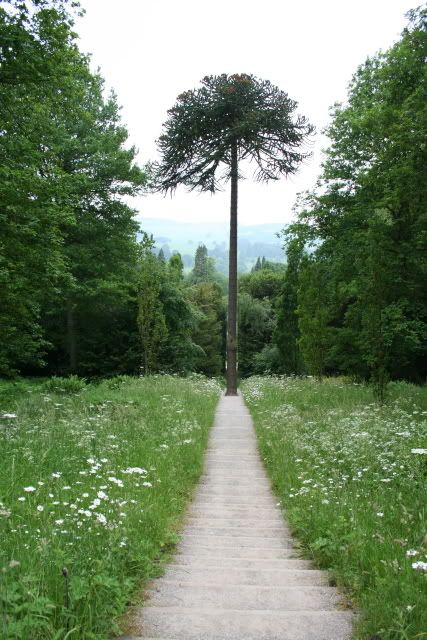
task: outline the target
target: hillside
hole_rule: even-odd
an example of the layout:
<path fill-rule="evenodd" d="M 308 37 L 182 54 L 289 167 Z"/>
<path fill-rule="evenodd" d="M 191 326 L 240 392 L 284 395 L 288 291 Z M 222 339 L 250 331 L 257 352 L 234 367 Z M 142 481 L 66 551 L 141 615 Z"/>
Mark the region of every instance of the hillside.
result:
<path fill-rule="evenodd" d="M 208 249 L 210 255 L 216 259 L 216 265 L 218 270 L 226 273 L 228 268 L 228 237 L 229 229 L 226 223 L 193 222 L 189 223 L 163 219 L 144 218 L 141 223 L 141 228 L 148 233 L 153 235 L 158 249 L 163 248 L 166 257 L 175 251 L 181 252 L 185 267 L 193 267 L 195 252 L 199 244 L 205 244 Z M 284 256 L 280 241 L 276 234 L 283 226 L 279 223 L 263 224 L 239 227 L 239 270 L 243 272 L 249 270 L 259 256 L 264 256 L 271 260 L 279 261 L 283 260 Z"/>

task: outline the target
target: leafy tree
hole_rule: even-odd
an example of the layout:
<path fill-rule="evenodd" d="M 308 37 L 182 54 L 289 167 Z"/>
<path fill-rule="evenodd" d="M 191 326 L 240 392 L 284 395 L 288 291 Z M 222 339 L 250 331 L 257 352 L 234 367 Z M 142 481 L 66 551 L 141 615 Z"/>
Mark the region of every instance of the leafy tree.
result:
<path fill-rule="evenodd" d="M 174 372 L 187 372 L 193 370 L 200 355 L 201 350 L 194 340 L 194 334 L 199 320 L 199 316 L 192 303 L 184 284 L 182 257 L 178 254 L 172 256 L 163 272 L 163 279 L 159 295 L 163 310 L 167 334 L 159 353 L 160 370 Z"/>
<path fill-rule="evenodd" d="M 284 234 L 286 241 L 287 266 L 285 274 L 282 291 L 277 303 L 277 325 L 274 332 L 273 341 L 277 347 L 280 354 L 282 372 L 288 374 L 301 374 L 304 369 L 303 359 L 300 348 L 300 330 L 298 324 L 297 310 L 298 304 L 299 276 L 304 255 L 305 237 L 300 238 L 298 234 L 302 232 L 299 226 L 295 231 L 292 227 Z"/>
<path fill-rule="evenodd" d="M 200 244 L 196 250 L 194 267 L 191 276 L 191 281 L 194 283 L 208 282 L 209 276 L 208 256 L 208 252 L 207 248 L 204 244 Z"/>
<path fill-rule="evenodd" d="M 329 345 L 329 336 L 328 323 L 329 319 L 328 294 L 328 274 L 321 263 L 310 260 L 305 260 L 299 275 L 298 306 L 296 312 L 298 316 L 298 326 L 300 333 L 299 343 L 303 357 L 309 372 L 321 380 L 324 375 Z"/>
<path fill-rule="evenodd" d="M 72 28 L 73 22 L 64 2 L 31 2 L 7 2 L 8 10 L 0 8 L 0 34 L 7 45 L 0 49 L 0 98 L 2 105 L 0 116 L 0 193 L 2 204 L 0 215 L 0 284 L 4 304 L 0 310 L 0 369 L 4 372 L 40 365 L 43 353 L 50 347 L 49 366 L 69 371 L 96 371 L 106 359 L 105 338 L 98 346 L 100 325 L 107 321 L 111 310 L 111 327 L 123 322 L 131 304 L 131 283 L 135 284 L 136 249 L 134 213 L 121 197 L 135 194 L 144 182 L 144 174 L 134 165 L 135 149 L 125 149 L 127 133 L 119 120 L 119 110 L 114 94 L 104 100 L 102 79 L 90 72 L 88 61 L 78 50 Z M 110 335 L 110 347 L 113 352 L 116 344 Z"/>
<path fill-rule="evenodd" d="M 195 370 L 210 376 L 217 376 L 222 373 L 224 360 L 223 349 L 223 307 L 221 290 L 217 284 L 213 283 L 202 282 L 191 287 L 190 292 L 191 300 L 198 310 L 200 314 L 198 320 L 197 325 L 192 334 L 193 341 L 200 347 L 200 351 L 195 362 Z"/>
<path fill-rule="evenodd" d="M 164 126 L 164 131 L 159 140 L 159 146 L 162 153 L 162 162 L 157 166 L 156 187 L 163 192 L 173 191 L 180 183 L 192 189 L 214 192 L 219 188 L 221 180 L 231 180 L 229 287 L 227 349 L 227 395 L 237 394 L 237 206 L 239 167 L 239 160 L 254 160 L 256 167 L 256 178 L 265 181 L 295 172 L 299 164 L 307 155 L 300 150 L 301 145 L 313 130 L 304 117 L 292 118 L 297 105 L 282 91 L 270 83 L 246 74 L 223 75 L 217 76 L 206 76 L 200 88 L 178 95 L 177 103 L 168 111 L 169 117 Z"/>
<path fill-rule="evenodd" d="M 330 291 L 329 300 L 318 300 L 328 319 L 331 339 L 328 361 L 340 370 L 372 381 L 378 398 L 383 399 L 387 380 L 399 376 L 421 381 L 425 376 L 426 312 L 425 285 L 427 266 L 425 247 L 425 209 L 427 182 L 425 178 L 426 148 L 423 142 L 427 111 L 425 99 L 425 53 L 427 44 L 426 9 L 421 8 L 409 13 L 409 23 L 400 40 L 391 49 L 370 59 L 358 69 L 351 82 L 347 104 L 335 106 L 331 125 L 328 131 L 331 141 L 317 191 L 306 197 L 300 208 L 298 237 L 303 244 L 309 235 L 315 241 L 314 260 L 326 270 Z"/>
<path fill-rule="evenodd" d="M 142 349 L 142 369 L 145 374 L 149 374 L 159 369 L 160 350 L 167 337 L 167 329 L 165 315 L 162 302 L 160 298 L 161 291 L 164 280 L 164 263 L 152 252 L 154 241 L 145 234 L 141 246 L 141 254 L 138 273 L 138 315 L 137 319 Z"/>
<path fill-rule="evenodd" d="M 244 377 L 251 375 L 255 373 L 255 356 L 261 352 L 265 346 L 270 344 L 275 324 L 275 318 L 270 301 L 266 298 L 261 300 L 254 298 L 246 292 L 239 295 L 239 316 L 238 320 L 239 344 L 239 373 Z"/>
<path fill-rule="evenodd" d="M 272 271 L 266 268 L 246 274 L 242 274 L 239 278 L 239 291 L 248 293 L 253 297 L 258 299 L 269 298 L 274 303 L 282 291 L 285 277 L 285 271 Z"/>
<path fill-rule="evenodd" d="M 69 183 L 61 168 L 58 156 L 64 134 L 65 111 L 72 112 L 78 108 L 80 95 L 73 80 L 76 74 L 87 80 L 87 72 L 76 49 L 69 44 L 72 22 L 62 3 L 56 3 L 55 9 L 46 7 L 48 3 L 6 2 L 0 8 L 0 122 L 0 288 L 1 292 L 0 317 L 0 373 L 12 374 L 26 364 L 42 363 L 42 357 L 47 345 L 40 322 L 41 308 L 48 300 L 53 303 L 57 289 L 66 277 L 67 269 L 62 250 L 65 225 L 73 221 Z"/>

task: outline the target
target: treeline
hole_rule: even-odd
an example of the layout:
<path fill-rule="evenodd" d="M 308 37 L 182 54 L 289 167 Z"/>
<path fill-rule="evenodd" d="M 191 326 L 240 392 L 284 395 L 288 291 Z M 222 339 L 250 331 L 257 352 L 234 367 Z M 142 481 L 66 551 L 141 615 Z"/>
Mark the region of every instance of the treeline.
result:
<path fill-rule="evenodd" d="M 350 84 L 347 105 L 335 105 L 331 124 L 327 132 L 331 142 L 316 189 L 302 197 L 296 208 L 297 221 L 283 231 L 288 263 L 281 295 L 276 297 L 277 321 L 271 348 L 264 348 L 272 370 L 297 374 L 307 372 L 320 377 L 327 373 L 340 373 L 372 382 L 378 395 L 382 397 L 388 380 L 397 378 L 423 382 L 426 372 L 426 246 L 427 160 L 426 145 L 427 117 L 425 56 L 427 51 L 426 10 L 419 9 L 409 12 L 409 23 L 399 42 L 386 52 L 369 59 L 357 71 Z"/>
<path fill-rule="evenodd" d="M 131 347 L 132 339 L 127 330 L 132 314 L 132 289 L 138 257 L 134 212 L 124 201 L 122 197 L 136 195 L 144 184 L 144 172 L 135 165 L 135 148 L 126 146 L 127 132 L 121 123 L 115 94 L 105 97 L 102 77 L 90 71 L 88 58 L 79 53 L 73 28 L 73 18 L 65 2 L 7 0 L 0 8 L 0 374 L 40 372 L 93 371 L 102 361 L 104 370 L 113 370 Z"/>
<path fill-rule="evenodd" d="M 127 132 L 121 121 L 115 95 L 105 97 L 102 77 L 90 71 L 89 60 L 78 51 L 72 13 L 65 0 L 7 0 L 0 5 L 0 375 L 78 374 L 88 376 L 159 371 L 176 372 L 198 371 L 210 375 L 222 375 L 225 366 L 226 280 L 202 244 L 197 251 L 194 269 L 185 276 L 181 256 L 157 254 L 151 239 L 145 233 L 141 243 L 135 212 L 123 200 L 142 191 L 147 175 L 135 164 L 136 150 L 127 145 Z M 380 397 L 388 379 L 402 378 L 421 382 L 425 377 L 426 302 L 425 297 L 426 137 L 427 114 L 425 96 L 426 10 L 411 11 L 409 23 L 398 43 L 386 52 L 367 60 L 353 76 L 346 105 L 335 105 L 328 132 L 331 142 L 316 189 L 302 197 L 296 207 L 296 222 L 281 232 L 287 256 L 287 266 L 259 259 L 252 271 L 239 277 L 239 373 L 243 377 L 256 373 L 311 374 L 343 374 L 373 382 Z"/>

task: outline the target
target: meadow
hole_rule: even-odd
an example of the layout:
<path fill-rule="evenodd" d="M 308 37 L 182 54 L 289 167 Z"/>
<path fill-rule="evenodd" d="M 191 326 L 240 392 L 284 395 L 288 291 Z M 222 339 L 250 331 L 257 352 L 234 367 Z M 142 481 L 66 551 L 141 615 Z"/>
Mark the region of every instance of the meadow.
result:
<path fill-rule="evenodd" d="M 114 620 L 122 613 L 136 588 L 161 570 L 162 562 L 177 541 L 180 518 L 201 471 L 203 454 L 221 388 L 217 382 L 197 375 L 184 379 L 172 376 L 150 376 L 146 378 L 133 378 L 122 376 L 96 384 L 87 384 L 78 378 L 52 379 L 39 383 L 0 382 L 0 635 L 2 639 L 42 640 L 105 640 L 117 627 Z"/>
<path fill-rule="evenodd" d="M 401 382 L 391 384 L 387 403 L 383 406 L 373 403 L 370 388 L 338 379 L 326 379 L 321 383 L 311 378 L 251 377 L 242 384 L 242 392 L 254 419 L 261 453 L 282 507 L 299 542 L 302 554 L 315 560 L 318 566 L 330 569 L 331 582 L 340 586 L 346 593 L 349 606 L 357 607 L 359 621 L 354 637 L 374 640 L 413 640 L 427 637 L 427 539 L 426 535 L 427 425 L 427 389 Z"/>

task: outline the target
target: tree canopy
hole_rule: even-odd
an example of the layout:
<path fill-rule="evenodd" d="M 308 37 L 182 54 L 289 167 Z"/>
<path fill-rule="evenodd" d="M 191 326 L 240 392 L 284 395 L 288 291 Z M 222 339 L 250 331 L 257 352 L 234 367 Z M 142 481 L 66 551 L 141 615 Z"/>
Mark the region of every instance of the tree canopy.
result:
<path fill-rule="evenodd" d="M 204 77 L 199 88 L 185 92 L 178 96 L 176 103 L 169 111 L 163 134 L 159 137 L 159 147 L 162 154 L 162 162 L 157 167 L 155 186 L 162 191 L 174 190 L 180 183 L 190 188 L 213 192 L 218 189 L 221 178 L 229 179 L 233 145 L 238 145 L 238 160 L 253 160 L 256 165 L 255 175 L 258 180 L 267 181 L 296 171 L 300 163 L 309 154 L 301 150 L 301 146 L 314 129 L 304 116 L 298 115 L 294 118 L 297 103 L 289 98 L 287 94 L 266 80 L 261 80 L 252 75 L 245 74 L 221 75 Z M 218 169 L 224 172 L 218 175 Z"/>

